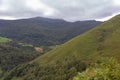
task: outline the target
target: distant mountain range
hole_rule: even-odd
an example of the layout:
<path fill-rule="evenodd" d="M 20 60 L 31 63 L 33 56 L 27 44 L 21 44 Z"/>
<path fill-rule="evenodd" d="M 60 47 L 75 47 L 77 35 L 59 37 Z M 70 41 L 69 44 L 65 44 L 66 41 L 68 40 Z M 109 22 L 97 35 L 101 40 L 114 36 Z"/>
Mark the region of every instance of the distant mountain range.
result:
<path fill-rule="evenodd" d="M 87 31 L 92 28 L 93 28 L 98 25 L 102 23 L 102 22 L 92 20 L 88 21 L 84 21 L 68 22 L 61 19 L 52 19 L 40 17 L 36 17 L 34 18 L 27 19 L 15 20 L 0 20 L 0 35 L 6 37 L 7 37 L 20 42 L 27 43 L 35 45 L 40 45 L 44 46 L 57 45 L 63 43 L 76 36 Z"/>

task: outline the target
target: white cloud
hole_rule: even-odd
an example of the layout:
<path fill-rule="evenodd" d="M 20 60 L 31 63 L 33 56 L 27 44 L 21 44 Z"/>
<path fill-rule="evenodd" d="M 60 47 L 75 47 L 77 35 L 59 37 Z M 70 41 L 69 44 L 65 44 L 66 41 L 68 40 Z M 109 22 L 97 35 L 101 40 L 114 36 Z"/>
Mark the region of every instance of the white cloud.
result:
<path fill-rule="evenodd" d="M 120 0 L 113 0 L 113 1 L 116 5 L 120 5 Z"/>
<path fill-rule="evenodd" d="M 0 6 L 0 11 L 3 12 L 7 12 L 5 11 L 9 10 L 9 5 L 5 3 L 7 3 L 7 0 L 2 0 Z"/>
<path fill-rule="evenodd" d="M 53 15 L 55 11 L 54 9 L 49 6 L 45 5 L 44 3 L 39 0 L 26 0 L 26 6 L 30 8 L 34 11 L 36 11 L 40 10 L 43 14 L 43 15 L 48 16 Z"/>
<path fill-rule="evenodd" d="M 0 16 L 0 19 L 9 20 L 15 20 L 16 18 L 9 16 Z"/>
<path fill-rule="evenodd" d="M 96 19 L 98 21 L 104 21 L 108 20 L 117 15 L 120 14 L 120 11 L 119 13 L 115 13 L 110 16 L 104 18 Z"/>

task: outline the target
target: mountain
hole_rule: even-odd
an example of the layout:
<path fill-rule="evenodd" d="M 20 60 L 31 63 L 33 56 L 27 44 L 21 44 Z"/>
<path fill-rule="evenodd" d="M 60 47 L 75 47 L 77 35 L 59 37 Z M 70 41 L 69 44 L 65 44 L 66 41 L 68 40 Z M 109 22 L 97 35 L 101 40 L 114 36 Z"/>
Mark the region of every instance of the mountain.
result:
<path fill-rule="evenodd" d="M 105 22 L 99 26 L 81 35 L 76 37 L 62 45 L 41 56 L 34 60 L 28 63 L 20 65 L 15 68 L 6 74 L 4 79 L 2 80 L 72 80 L 73 76 L 75 76 L 76 75 L 78 71 L 82 71 L 86 69 L 86 67 L 100 59 L 102 57 L 113 57 L 119 60 L 120 62 L 120 37 L 120 15 L 117 15 L 117 16 L 108 21 Z"/>
<path fill-rule="evenodd" d="M 118 59 L 119 61 L 120 57 L 119 59 L 120 39 L 119 37 L 120 33 L 120 15 L 117 16 L 95 28 L 79 36 L 78 36 L 62 45 L 41 56 L 34 60 L 28 63 L 21 65 L 20 65 L 12 70 L 10 72 L 6 74 L 4 80 L 34 80 L 32 79 L 37 80 L 61 80 L 72 79 L 75 74 L 79 71 L 85 70 L 86 67 L 90 64 L 95 62 L 101 57 L 114 57 Z"/>
<path fill-rule="evenodd" d="M 23 43 L 26 43 L 39 46 L 49 46 L 58 45 L 65 42 L 70 39 L 84 32 L 89 30 L 89 29 L 93 28 L 97 25 L 101 24 L 101 22 L 92 20 L 90 21 L 85 21 L 69 22 L 65 21 L 61 19 L 52 19 L 40 17 L 36 17 L 34 18 L 27 19 L 15 20 L 0 20 L 0 33 L 1 35 L 12 39 Z"/>

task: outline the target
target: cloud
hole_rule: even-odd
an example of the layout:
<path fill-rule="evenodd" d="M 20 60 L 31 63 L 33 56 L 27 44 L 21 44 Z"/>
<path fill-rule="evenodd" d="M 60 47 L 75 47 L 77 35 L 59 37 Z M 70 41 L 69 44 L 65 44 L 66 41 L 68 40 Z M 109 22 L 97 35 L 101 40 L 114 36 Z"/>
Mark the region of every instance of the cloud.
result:
<path fill-rule="evenodd" d="M 99 19 L 100 19 L 111 16 L 116 13 L 120 12 L 120 0 L 53 0 L 55 1 L 51 0 L 1 0 L 0 3 L 0 18 L 2 17 L 23 18 L 39 16 L 55 18 L 60 18 L 71 21 L 82 20 Z"/>
<path fill-rule="evenodd" d="M 93 19 L 102 18 L 110 16 L 115 13 L 120 11 L 120 6 L 116 5 L 114 2 L 114 0 L 91 0 L 93 1 L 87 0 L 69 0 L 71 1 L 67 0 L 64 0 L 54 1 L 54 3 L 49 3 L 53 0 L 44 0 L 45 3 L 50 6 L 55 7 L 58 11 L 59 9 L 59 14 L 56 15 L 56 17 L 58 16 L 63 17 L 68 20 L 80 20 Z M 57 5 L 55 4 L 60 4 L 61 2 L 61 5 Z"/>
<path fill-rule="evenodd" d="M 54 9 L 48 6 L 39 0 L 26 0 L 26 6 L 28 7 L 32 10 L 36 12 L 39 10 L 41 10 L 41 13 L 44 13 L 42 14 L 47 16 L 48 15 L 53 15 L 55 11 Z"/>

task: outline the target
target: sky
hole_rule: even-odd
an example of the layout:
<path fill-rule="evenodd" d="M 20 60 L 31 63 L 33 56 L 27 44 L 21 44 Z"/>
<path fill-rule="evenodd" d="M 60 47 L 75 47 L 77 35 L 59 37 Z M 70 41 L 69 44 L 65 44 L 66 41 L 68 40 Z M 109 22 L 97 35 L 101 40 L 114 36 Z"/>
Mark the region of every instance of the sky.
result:
<path fill-rule="evenodd" d="M 69 21 L 74 21 L 91 20 L 97 20 L 102 21 L 107 20 L 116 15 L 120 13 L 120 0 L 0 0 L 0 19 L 7 19 L 11 20 L 18 19 L 28 18 L 35 17 L 41 17 L 56 18 L 63 19 Z"/>

